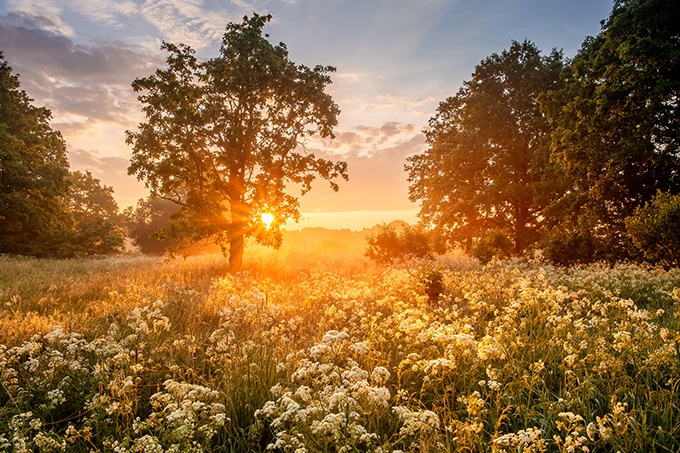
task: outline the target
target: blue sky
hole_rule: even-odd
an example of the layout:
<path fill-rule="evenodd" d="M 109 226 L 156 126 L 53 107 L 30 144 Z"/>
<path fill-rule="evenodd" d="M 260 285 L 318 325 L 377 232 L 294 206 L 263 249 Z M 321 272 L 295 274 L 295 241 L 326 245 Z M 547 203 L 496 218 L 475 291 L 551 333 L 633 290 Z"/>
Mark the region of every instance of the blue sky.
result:
<path fill-rule="evenodd" d="M 146 76 L 165 61 L 159 49 L 162 40 L 190 44 L 203 59 L 215 56 L 226 24 L 253 12 L 273 14 L 274 20 L 265 29 L 273 42 L 286 42 L 292 61 L 310 66 L 321 64 L 337 67 L 330 91 L 342 111 L 334 142 L 315 143 L 316 152 L 349 162 L 350 181 L 335 194 L 320 183 L 300 201 L 306 225 L 359 228 L 398 218 L 413 222 L 418 207 L 407 199 L 408 185 L 403 167 L 407 156 L 424 150 L 423 130 L 440 101 L 455 93 L 483 58 L 508 48 L 513 40 L 531 39 L 546 54 L 553 48 L 563 49 L 567 57 L 574 55 L 587 35 L 596 35 L 613 7 L 609 0 L 140 0 L 0 0 L 0 50 L 21 78 L 22 88 L 41 105 L 53 110 L 53 126 L 61 131 L 67 143 L 72 169 L 89 170 L 106 185 L 112 186 L 122 208 L 146 195 L 143 184 L 126 175 L 130 149 L 124 144 L 124 130 L 133 129 L 143 118 L 130 84 L 135 77 Z"/>

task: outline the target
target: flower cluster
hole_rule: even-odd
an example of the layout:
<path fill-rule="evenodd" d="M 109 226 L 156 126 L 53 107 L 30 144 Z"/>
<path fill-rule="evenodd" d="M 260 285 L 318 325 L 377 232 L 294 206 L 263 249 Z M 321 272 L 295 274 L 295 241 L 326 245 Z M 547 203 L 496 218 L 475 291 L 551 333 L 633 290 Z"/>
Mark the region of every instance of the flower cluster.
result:
<path fill-rule="evenodd" d="M 377 367 L 370 371 L 363 369 L 356 359 L 366 355 L 366 347 L 363 343 L 351 344 L 348 333 L 337 331 L 327 331 L 320 343 L 290 358 L 286 366 L 292 369 L 289 381 L 272 387 L 272 394 L 276 399 L 268 402 L 256 413 L 256 417 L 268 425 L 275 435 L 267 450 L 330 452 L 335 447 L 341 452 L 379 448 L 382 441 L 372 428 L 380 424 L 389 407 L 390 391 L 384 386 L 390 377 L 389 371 L 383 367 Z"/>
<path fill-rule="evenodd" d="M 94 288 L 74 273 L 50 271 L 56 281 L 35 281 L 33 293 L 17 285 L 0 291 L 0 333 L 6 340 L 0 347 L 0 452 L 132 452 L 287 451 L 291 452 L 362 451 L 380 452 L 455 451 L 480 452 L 679 451 L 680 422 L 680 271 L 630 265 L 559 268 L 531 260 L 494 262 L 485 267 L 454 260 L 415 262 L 381 269 L 356 257 L 344 264 L 333 258 L 265 258 L 243 275 L 224 277 L 224 264 L 216 258 L 200 257 L 150 266 L 148 258 L 111 263 L 108 275 L 89 276 Z M 421 278 L 436 267 L 439 286 L 435 301 Z"/>

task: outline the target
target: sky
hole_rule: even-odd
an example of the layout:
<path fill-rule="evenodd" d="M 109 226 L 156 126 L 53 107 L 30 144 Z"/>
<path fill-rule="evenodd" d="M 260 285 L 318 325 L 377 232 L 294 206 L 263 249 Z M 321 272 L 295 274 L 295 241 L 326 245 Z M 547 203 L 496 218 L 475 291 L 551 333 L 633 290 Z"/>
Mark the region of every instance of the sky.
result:
<path fill-rule="evenodd" d="M 216 57 L 225 26 L 255 12 L 274 16 L 265 29 L 273 43 L 286 43 L 291 61 L 309 66 L 330 65 L 337 69 L 328 91 L 341 109 L 335 140 L 315 142 L 313 151 L 318 155 L 348 162 L 350 182 L 340 182 L 340 192 L 332 192 L 325 181 L 316 181 L 311 192 L 300 198 L 303 221 L 286 226 L 290 229 L 312 226 L 359 229 L 398 219 L 414 223 L 419 205 L 408 200 L 408 181 L 404 166 L 407 157 L 427 149 L 423 132 L 440 102 L 455 94 L 480 61 L 511 46 L 512 41 L 532 40 L 546 55 L 554 48 L 561 49 L 568 58 L 574 56 L 587 36 L 595 36 L 612 9 L 612 0 L 0 0 L 0 48 L 10 66 L 20 75 L 21 88 L 39 105 L 52 110 L 52 127 L 61 132 L 67 145 L 71 169 L 89 171 L 106 186 L 111 186 L 121 209 L 148 195 L 143 183 L 126 174 L 132 149 L 125 143 L 125 130 L 135 130 L 144 117 L 130 83 L 136 78 L 148 76 L 164 64 L 166 54 L 159 49 L 163 40 L 192 46 L 201 60 Z"/>

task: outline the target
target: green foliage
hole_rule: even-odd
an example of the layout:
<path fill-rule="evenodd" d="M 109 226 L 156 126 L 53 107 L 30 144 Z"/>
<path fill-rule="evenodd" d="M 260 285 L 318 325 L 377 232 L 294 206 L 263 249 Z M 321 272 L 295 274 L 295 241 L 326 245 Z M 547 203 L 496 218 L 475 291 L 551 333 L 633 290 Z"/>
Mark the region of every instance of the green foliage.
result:
<path fill-rule="evenodd" d="M 550 129 L 539 107 L 538 97 L 543 93 L 559 88 L 563 63 L 561 54 L 556 51 L 544 57 L 532 42 L 512 42 L 510 49 L 490 56 L 477 65 L 470 81 L 466 81 L 457 94 L 440 103 L 435 116 L 431 118 L 426 136 L 429 147 L 424 153 L 410 157 L 407 166 L 410 181 L 409 196 L 412 201 L 421 200 L 420 216 L 427 224 L 439 230 L 455 245 L 461 245 L 470 253 L 474 241 L 490 228 L 501 228 L 511 232 L 515 253 L 519 253 L 536 241 L 543 209 L 554 196 L 547 139 Z"/>
<path fill-rule="evenodd" d="M 66 146 L 59 132 L 52 130 L 49 124 L 51 113 L 48 109 L 32 106 L 32 99 L 20 88 L 19 80 L 0 52 L 0 165 L 0 253 L 28 255 L 42 257 L 69 257 L 96 254 L 106 254 L 120 252 L 125 241 L 122 232 L 117 225 L 118 208 L 112 196 L 113 189 L 103 186 L 90 173 L 70 172 L 66 154 Z"/>
<path fill-rule="evenodd" d="M 254 236 L 263 243 L 277 245 L 281 240 L 280 226 L 288 220 L 300 218 L 298 199 L 285 190 L 288 184 L 299 184 L 303 194 L 311 189 L 311 184 L 316 177 L 328 180 L 334 190 L 338 190 L 337 178 L 347 179 L 347 165 L 343 162 L 334 163 L 298 149 L 307 137 L 315 135 L 332 139 L 339 109 L 325 89 L 331 82 L 332 67 L 297 65 L 289 60 L 286 45 L 272 45 L 262 30 L 271 17 L 254 15 L 240 23 L 229 23 L 218 56 L 203 62 L 198 61 L 190 46 L 164 43 L 161 48 L 168 51 L 167 67 L 148 77 L 137 79 L 132 83 L 148 120 L 140 124 L 136 132 L 127 131 L 127 142 L 134 149 L 129 172 L 145 182 L 154 197 L 171 200 L 179 205 L 173 232 L 178 240 L 188 242 L 209 238 L 229 252 L 231 272 L 240 269 L 244 236 Z M 277 220 L 270 229 L 264 229 L 259 216 L 265 212 L 272 212 Z"/>
<path fill-rule="evenodd" d="M 604 249 L 606 259 L 628 258 L 630 248 L 624 220 L 653 197 L 658 190 L 676 193 L 680 190 L 680 111 L 677 100 L 680 89 L 680 48 L 678 41 L 677 25 L 680 20 L 680 10 L 673 2 L 666 0 L 621 0 L 615 2 L 613 10 L 598 36 L 586 40 L 567 73 L 564 88 L 544 98 L 546 111 L 555 126 L 552 138 L 553 160 L 560 165 L 570 184 L 548 220 L 552 228 L 579 230 L 584 223 Z"/>
<path fill-rule="evenodd" d="M 543 254 L 551 263 L 562 265 L 569 265 L 585 263 L 596 261 L 598 256 L 602 256 L 601 252 L 603 247 L 599 245 L 596 239 L 587 231 L 582 230 L 570 231 L 566 229 L 562 229 L 554 228 L 542 241 Z"/>
<path fill-rule="evenodd" d="M 152 255 L 163 255 L 167 250 L 177 247 L 177 240 L 171 237 L 171 219 L 180 207 L 171 201 L 152 197 L 146 199 L 140 199 L 135 207 L 127 207 L 123 214 L 127 232 L 133 243 L 142 253 Z"/>
<path fill-rule="evenodd" d="M 441 103 L 426 135 L 429 148 L 422 154 L 408 158 L 410 200 L 421 202 L 421 219 L 455 245 L 462 245 L 469 254 L 477 240 L 483 260 L 489 255 L 484 232 L 492 228 L 508 231 L 517 255 L 536 243 L 543 245 L 546 257 L 560 264 L 636 258 L 624 221 L 658 192 L 680 193 L 680 114 L 677 95 L 680 90 L 680 50 L 677 33 L 680 10 L 669 0 L 618 0 L 598 36 L 587 38 L 575 58 L 566 65 L 557 51 L 544 58 L 531 42 L 513 43 L 510 49 L 484 59 L 458 93 Z"/>
<path fill-rule="evenodd" d="M 68 236 L 72 221 L 64 203 L 68 190 L 68 167 L 65 144 L 59 132 L 52 130 L 49 124 L 51 114 L 49 110 L 32 105 L 32 100 L 20 87 L 19 80 L 0 52 L 0 253 L 20 254 L 40 256 L 61 255 L 68 253 L 63 246 Z"/>
<path fill-rule="evenodd" d="M 513 250 L 513 243 L 503 231 L 497 230 L 489 230 L 483 234 L 479 240 L 475 242 L 472 251 L 472 255 L 476 258 L 483 264 L 490 262 L 495 257 L 501 259 L 509 258 L 512 254 Z"/>
<path fill-rule="evenodd" d="M 652 199 L 643 206 L 638 207 L 633 215 L 625 220 L 627 232 L 635 246 L 641 251 L 645 258 L 654 262 L 660 261 L 673 266 L 680 266 L 680 194 L 672 195 L 659 191 Z"/>
<path fill-rule="evenodd" d="M 407 225 L 400 226 L 399 231 L 394 225 L 382 224 L 376 227 L 377 231 L 367 236 L 367 247 L 365 255 L 378 263 L 387 264 L 397 260 L 403 260 L 411 258 L 423 258 L 431 255 L 433 252 L 428 235 L 421 229 Z"/>
<path fill-rule="evenodd" d="M 70 240 L 73 255 L 78 256 L 100 254 L 110 254 L 122 252 L 125 240 L 122 228 L 118 225 L 121 223 L 117 204 L 113 196 L 113 188 L 101 185 L 100 181 L 92 176 L 90 172 L 83 172 L 77 171 L 70 174 L 69 179 L 71 183 L 67 199 L 67 206 L 73 217 L 75 224 Z"/>

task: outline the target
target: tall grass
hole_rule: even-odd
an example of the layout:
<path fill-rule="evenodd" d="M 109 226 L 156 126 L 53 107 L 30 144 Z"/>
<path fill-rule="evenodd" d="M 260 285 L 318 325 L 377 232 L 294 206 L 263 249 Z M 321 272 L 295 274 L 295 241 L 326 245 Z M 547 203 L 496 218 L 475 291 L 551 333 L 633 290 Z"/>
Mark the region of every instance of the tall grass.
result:
<path fill-rule="evenodd" d="M 229 277 L 223 257 L 209 255 L 173 260 L 132 256 L 62 261 L 0 257 L 0 451 L 106 451 L 125 452 L 204 451 L 383 452 L 406 451 L 544 452 L 591 451 L 676 451 L 680 449 L 680 332 L 679 328 L 680 272 L 631 265 L 558 268 L 527 260 L 496 262 L 484 267 L 459 256 L 379 268 L 359 255 L 255 251 L 241 275 Z"/>

